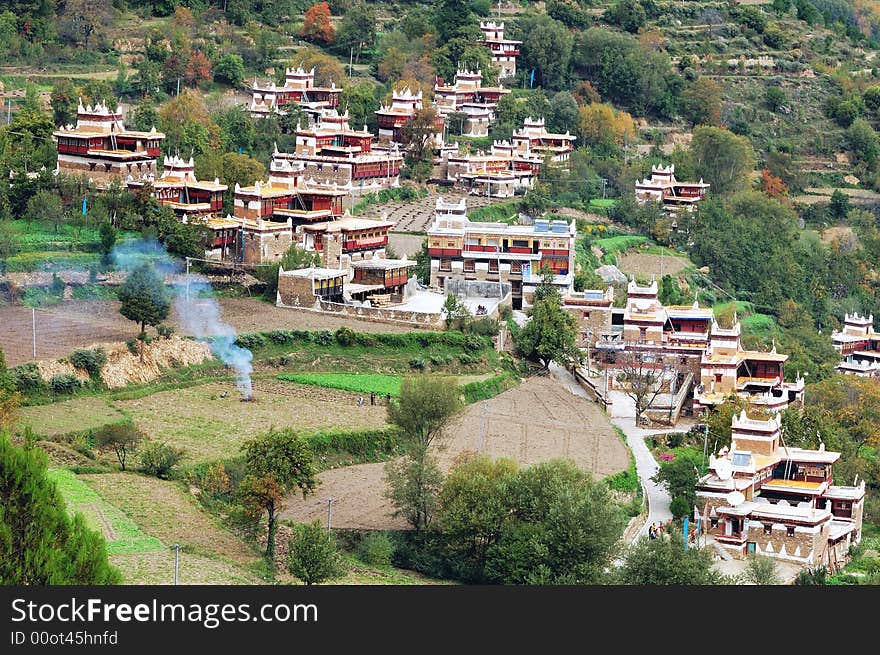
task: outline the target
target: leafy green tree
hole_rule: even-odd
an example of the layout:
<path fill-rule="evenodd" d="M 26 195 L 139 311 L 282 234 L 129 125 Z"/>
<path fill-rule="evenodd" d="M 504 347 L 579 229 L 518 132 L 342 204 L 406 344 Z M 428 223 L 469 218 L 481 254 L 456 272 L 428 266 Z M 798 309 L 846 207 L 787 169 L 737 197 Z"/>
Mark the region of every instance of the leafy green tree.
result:
<path fill-rule="evenodd" d="M 214 78 L 235 87 L 242 83 L 245 73 L 243 60 L 240 55 L 233 53 L 225 53 L 215 63 L 213 69 Z"/>
<path fill-rule="evenodd" d="M 680 454 L 671 461 L 662 463 L 659 469 L 652 479 L 666 488 L 672 498 L 681 498 L 687 503 L 688 515 L 696 502 L 696 484 L 698 480 L 698 470 L 699 462 L 684 454 Z"/>
<path fill-rule="evenodd" d="M 46 190 L 40 190 L 28 201 L 25 216 L 26 220 L 53 224 L 55 234 L 57 235 L 59 226 L 66 221 L 67 215 L 62 204 L 62 202 L 58 195 Z"/>
<path fill-rule="evenodd" d="M 293 533 L 288 542 L 288 571 L 309 586 L 344 576 L 347 572 L 344 561 L 338 551 L 334 535 L 323 528 L 318 520 L 305 524 L 297 524 L 293 529 Z"/>
<path fill-rule="evenodd" d="M 465 304 L 453 293 L 449 293 L 446 297 L 443 307 L 447 329 L 461 329 L 464 323 L 471 315 Z"/>
<path fill-rule="evenodd" d="M 105 542 L 102 536 L 88 528 L 80 513 L 70 518 L 61 495 L 47 474 L 47 456 L 37 448 L 22 448 L 13 446 L 8 434 L 4 431 L 0 436 L 0 487 L 3 491 L 3 503 L 0 507 L 0 585 L 105 585 L 121 583 L 121 577 L 118 571 L 109 564 Z"/>
<path fill-rule="evenodd" d="M 99 231 L 102 256 L 102 263 L 106 266 L 112 264 L 112 254 L 117 238 L 117 230 L 108 220 L 100 224 Z"/>
<path fill-rule="evenodd" d="M 273 429 L 261 436 L 245 441 L 241 448 L 245 461 L 245 477 L 239 488 L 239 498 L 252 516 L 259 517 L 265 512 L 268 518 L 266 560 L 274 564 L 278 514 L 283 508 L 286 496 L 296 489 L 300 490 L 304 498 L 315 490 L 318 484 L 312 451 L 307 442 L 299 435 L 290 430 L 278 431 Z"/>
<path fill-rule="evenodd" d="M 553 293 L 547 297 L 535 302 L 529 321 L 516 338 L 517 349 L 527 358 L 538 361 L 547 369 L 552 361 L 563 367 L 582 360 L 581 351 L 576 347 L 577 325 L 575 318 L 562 309 L 558 293 Z"/>
<path fill-rule="evenodd" d="M 876 132 L 870 124 L 862 118 L 855 119 L 846 132 L 846 139 L 851 150 L 858 160 L 865 162 L 869 167 L 873 167 L 877 162 L 880 151 L 880 141 Z"/>
<path fill-rule="evenodd" d="M 419 252 L 415 256 L 416 265 L 414 268 L 414 273 L 421 284 L 426 285 L 430 284 L 430 277 L 431 267 L 430 269 L 431 258 L 428 252 L 428 241 L 426 237 L 422 242 Z"/>
<path fill-rule="evenodd" d="M 723 91 L 719 84 L 707 77 L 700 77 L 689 87 L 682 92 L 680 103 L 682 114 L 690 120 L 693 125 L 711 125 L 716 126 L 721 123 L 722 96 Z"/>
<path fill-rule="evenodd" d="M 415 445 L 425 450 L 437 439 L 453 417 L 462 409 L 462 403 L 457 382 L 454 378 L 441 378 L 429 376 L 415 376 L 402 381 L 400 396 L 388 405 L 388 421 L 399 427 L 406 438 L 410 439 Z"/>
<path fill-rule="evenodd" d="M 755 168 L 755 153 L 747 137 L 738 136 L 723 128 L 708 126 L 701 126 L 694 129 L 691 150 L 695 166 L 704 180 L 712 185 L 709 190 L 713 193 L 722 195 L 741 190 L 747 186 L 749 176 Z"/>
<path fill-rule="evenodd" d="M 359 62 L 361 54 L 364 48 L 370 49 L 374 44 L 376 39 L 376 18 L 372 10 L 363 4 L 359 3 L 344 13 L 343 18 L 336 33 L 335 44 L 335 50 L 343 54 L 354 53 L 355 64 Z"/>
<path fill-rule="evenodd" d="M 145 262 L 130 272 L 117 294 L 121 303 L 119 312 L 125 317 L 140 324 L 140 358 L 143 362 L 144 348 L 144 342 L 146 338 L 145 329 L 147 325 L 156 326 L 168 317 L 170 309 L 170 299 L 162 278 L 151 262 Z"/>
<path fill-rule="evenodd" d="M 346 84 L 340 97 L 340 111 L 347 111 L 349 115 L 349 122 L 353 129 L 361 129 L 364 125 L 369 130 L 375 132 L 376 126 L 376 116 L 374 112 L 379 109 L 379 103 L 375 93 L 375 84 L 367 80 Z"/>
<path fill-rule="evenodd" d="M 441 0 L 435 4 L 433 24 L 440 43 L 445 43 L 452 39 L 460 36 L 460 32 L 473 22 L 466 0 Z"/>
<path fill-rule="evenodd" d="M 296 270 L 320 265 L 320 255 L 316 252 L 306 250 L 294 243 L 282 257 L 281 261 L 273 265 L 260 267 L 256 272 L 256 276 L 266 286 L 263 295 L 274 302 L 277 290 L 279 267 L 283 267 L 285 271 Z"/>
<path fill-rule="evenodd" d="M 75 122 L 77 111 L 77 96 L 78 90 L 69 79 L 65 78 L 58 81 L 53 85 L 50 97 L 50 102 L 53 112 L 53 118 L 56 125 L 67 125 Z"/>
<path fill-rule="evenodd" d="M 437 464 L 436 459 L 420 449 L 414 449 L 401 458 L 389 462 L 385 467 L 385 477 L 387 485 L 385 494 L 395 508 L 393 516 L 402 516 L 417 532 L 426 530 L 432 523 L 437 510 L 439 493 L 442 487 L 443 475 Z"/>
<path fill-rule="evenodd" d="M 635 34 L 643 27 L 647 19 L 647 15 L 645 10 L 641 3 L 637 0 L 620 0 L 604 12 L 603 17 L 604 20 L 620 27 L 628 32 Z"/>
<path fill-rule="evenodd" d="M 773 112 L 777 112 L 784 104 L 786 100 L 785 92 L 777 86 L 769 86 L 765 92 L 765 100 L 769 109 Z"/>
<path fill-rule="evenodd" d="M 577 102 L 569 92 L 565 91 L 560 91 L 554 95 L 550 102 L 549 113 L 547 117 L 547 129 L 553 132 L 562 133 L 567 131 L 576 134 L 578 129 L 579 110 Z"/>
<path fill-rule="evenodd" d="M 119 462 L 121 469 L 125 472 L 127 458 L 131 453 L 135 452 L 145 436 L 132 422 L 127 421 L 118 423 L 108 424 L 99 429 L 95 434 L 96 445 L 101 448 L 109 448 L 113 450 Z"/>
<path fill-rule="evenodd" d="M 519 65 L 525 70 L 535 69 L 535 84 L 548 89 L 561 90 L 567 86 L 573 41 L 571 34 L 564 24 L 545 15 L 521 19 L 518 23 L 523 40 Z"/>
<path fill-rule="evenodd" d="M 712 566 L 713 562 L 711 549 L 691 547 L 685 550 L 683 536 L 676 530 L 670 533 L 668 538 L 652 539 L 640 539 L 627 550 L 619 574 L 620 583 L 630 585 L 713 585 L 722 584 L 724 579 Z"/>

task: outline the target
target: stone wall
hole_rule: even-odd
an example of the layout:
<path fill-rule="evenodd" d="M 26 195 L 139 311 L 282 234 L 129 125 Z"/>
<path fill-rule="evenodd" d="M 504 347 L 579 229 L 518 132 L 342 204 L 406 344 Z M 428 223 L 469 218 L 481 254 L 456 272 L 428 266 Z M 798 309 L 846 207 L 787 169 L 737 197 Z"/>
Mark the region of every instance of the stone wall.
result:
<path fill-rule="evenodd" d="M 475 280 L 469 280 L 457 278 L 453 278 L 446 280 L 445 289 L 447 292 L 462 296 L 471 297 L 496 298 L 503 298 L 511 293 L 511 285 L 508 283 L 503 283 Z"/>
<path fill-rule="evenodd" d="M 244 239 L 244 262 L 249 264 L 278 262 L 292 245 L 292 232 L 289 227 L 287 230 L 275 230 L 265 233 L 246 232 Z"/>
<path fill-rule="evenodd" d="M 308 278 L 285 275 L 279 275 L 278 281 L 277 304 L 281 305 L 302 306 L 312 306 L 316 300 L 312 286 L 312 280 Z"/>
<path fill-rule="evenodd" d="M 340 315 L 376 323 L 397 324 L 404 324 L 423 329 L 442 330 L 446 328 L 441 314 L 432 314 L 383 308 L 362 307 L 353 305 L 348 305 L 317 300 L 314 305 L 304 306 L 298 306 L 282 302 L 279 296 L 276 306 L 302 311 Z"/>

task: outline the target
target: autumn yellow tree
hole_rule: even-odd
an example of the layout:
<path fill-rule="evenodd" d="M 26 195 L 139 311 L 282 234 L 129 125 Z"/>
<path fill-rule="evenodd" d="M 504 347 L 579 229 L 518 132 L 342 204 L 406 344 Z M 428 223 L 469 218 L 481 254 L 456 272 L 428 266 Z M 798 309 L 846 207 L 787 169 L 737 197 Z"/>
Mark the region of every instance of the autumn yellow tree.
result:
<path fill-rule="evenodd" d="M 305 70 L 315 69 L 315 86 L 330 86 L 332 82 L 339 86 L 346 77 L 345 69 L 337 59 L 311 47 L 300 50 L 293 58 L 293 66 L 301 67 Z"/>
<path fill-rule="evenodd" d="M 578 128 L 584 143 L 593 147 L 620 147 L 633 138 L 635 131 L 635 126 L 631 115 L 626 112 L 615 110 L 610 104 L 592 102 L 588 105 L 579 108 Z"/>
<path fill-rule="evenodd" d="M 770 170 L 765 168 L 761 172 L 761 186 L 764 193 L 773 198 L 782 198 L 788 195 L 788 187 L 785 185 L 780 177 L 774 176 Z"/>
<path fill-rule="evenodd" d="M 303 39 L 314 43 L 327 44 L 333 43 L 335 36 L 335 29 L 330 21 L 331 14 L 329 6 L 327 2 L 320 2 L 309 8 L 305 13 L 303 26 L 301 31 L 301 35 Z"/>

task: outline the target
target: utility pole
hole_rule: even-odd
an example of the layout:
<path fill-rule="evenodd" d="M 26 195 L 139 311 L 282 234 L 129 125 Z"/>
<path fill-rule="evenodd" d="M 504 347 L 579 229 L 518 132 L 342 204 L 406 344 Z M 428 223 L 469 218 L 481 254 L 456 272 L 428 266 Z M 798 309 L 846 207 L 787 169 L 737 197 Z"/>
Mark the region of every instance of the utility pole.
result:
<path fill-rule="evenodd" d="M 177 81 L 177 91 L 176 95 L 179 96 L 180 90 L 180 79 L 178 76 Z"/>
<path fill-rule="evenodd" d="M 178 585 L 179 573 L 179 558 L 180 546 L 177 542 L 171 546 L 175 549 L 175 557 L 174 580 L 174 585 Z"/>
<path fill-rule="evenodd" d="M 328 533 L 331 529 L 332 505 L 335 500 L 333 497 L 327 499 L 328 506 L 327 525 Z"/>
<path fill-rule="evenodd" d="M 604 200 L 606 197 L 606 188 L 607 178 L 602 177 L 602 191 L 603 195 L 602 196 Z"/>
<path fill-rule="evenodd" d="M 36 359 L 36 338 L 35 315 L 35 309 L 36 308 L 32 307 L 32 322 L 33 344 L 33 358 Z"/>
<path fill-rule="evenodd" d="M 349 74 L 349 78 L 353 77 L 352 76 L 352 67 L 353 51 L 353 47 L 351 47 L 350 50 L 350 57 Z"/>
<path fill-rule="evenodd" d="M 704 426 L 704 446 L 703 455 L 702 468 L 705 469 L 706 451 L 707 447 L 708 427 L 709 427 L 707 422 Z"/>
<path fill-rule="evenodd" d="M 186 302 L 188 303 L 190 299 L 189 293 L 190 277 L 190 257 L 186 257 Z"/>

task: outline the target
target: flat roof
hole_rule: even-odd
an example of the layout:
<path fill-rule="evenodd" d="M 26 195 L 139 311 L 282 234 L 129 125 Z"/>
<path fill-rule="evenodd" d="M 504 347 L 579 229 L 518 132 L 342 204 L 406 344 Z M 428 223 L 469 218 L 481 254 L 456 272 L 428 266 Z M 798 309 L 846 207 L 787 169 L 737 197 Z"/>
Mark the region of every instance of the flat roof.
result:
<path fill-rule="evenodd" d="M 823 497 L 839 500 L 859 500 L 865 496 L 865 490 L 859 486 L 841 486 L 833 485 L 828 487 Z"/>
<path fill-rule="evenodd" d="M 412 260 L 377 258 L 361 260 L 351 262 L 351 267 L 356 269 L 379 270 L 386 270 L 390 269 L 415 266 L 416 262 Z"/>
<path fill-rule="evenodd" d="M 299 269 L 284 271 L 280 274 L 284 276 L 313 279 L 329 279 L 347 275 L 346 270 L 338 269 L 334 269 L 315 267 Z"/>
<path fill-rule="evenodd" d="M 389 228 L 394 225 L 392 222 L 357 218 L 348 216 L 345 216 L 333 221 L 317 223 L 311 225 L 303 226 L 303 230 L 319 232 L 326 232 L 347 231 L 362 230 L 374 228 Z"/>

